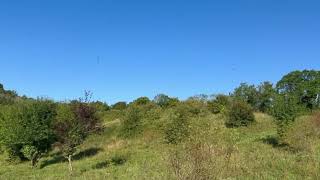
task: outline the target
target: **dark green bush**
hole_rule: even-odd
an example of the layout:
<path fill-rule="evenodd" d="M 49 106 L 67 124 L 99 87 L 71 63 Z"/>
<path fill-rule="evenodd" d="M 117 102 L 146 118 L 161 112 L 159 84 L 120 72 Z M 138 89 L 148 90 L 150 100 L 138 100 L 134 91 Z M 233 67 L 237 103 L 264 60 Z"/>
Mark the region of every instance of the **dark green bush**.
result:
<path fill-rule="evenodd" d="M 232 102 L 231 106 L 228 111 L 227 114 L 226 122 L 225 123 L 227 127 L 234 127 L 247 126 L 255 121 L 254 112 L 252 107 L 247 103 L 243 101 L 239 100 L 234 100 L 236 101 Z"/>
<path fill-rule="evenodd" d="M 54 119 L 56 114 L 55 104 L 48 100 L 44 100 L 40 99 L 42 100 L 20 102 L 13 105 L 2 108 L 0 115 L 0 135 L 1 143 L 6 149 L 10 158 L 17 159 L 17 158 L 24 159 L 24 158 L 28 159 L 32 162 L 32 166 L 35 166 L 42 154 L 47 152 L 51 146 L 54 141 L 54 137 L 52 125 Z"/>
<path fill-rule="evenodd" d="M 183 105 L 178 105 L 174 110 L 169 113 L 167 118 L 169 122 L 165 128 L 165 141 L 169 144 L 177 144 L 181 142 L 186 139 L 189 135 L 190 133 L 190 129 L 189 124 L 190 113 L 187 108 Z"/>

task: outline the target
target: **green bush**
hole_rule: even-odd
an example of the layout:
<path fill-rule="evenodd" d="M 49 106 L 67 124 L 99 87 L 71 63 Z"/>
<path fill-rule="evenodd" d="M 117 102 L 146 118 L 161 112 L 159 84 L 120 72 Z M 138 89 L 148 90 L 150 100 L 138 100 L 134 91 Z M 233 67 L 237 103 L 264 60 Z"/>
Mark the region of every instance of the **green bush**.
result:
<path fill-rule="evenodd" d="M 189 136 L 190 132 L 190 128 L 189 124 L 190 113 L 186 107 L 182 105 L 177 106 L 173 111 L 169 112 L 168 117 L 168 122 L 169 122 L 165 128 L 165 141 L 169 144 L 177 144 L 181 142 L 187 138 Z"/>
<path fill-rule="evenodd" d="M 124 119 L 123 118 L 122 123 L 120 131 L 120 136 L 127 138 L 136 136 L 141 133 L 142 129 L 141 127 L 142 125 L 141 114 L 139 108 L 138 108 L 134 106 L 130 106 L 126 111 L 126 113 Z"/>
<path fill-rule="evenodd" d="M 213 100 L 209 101 L 208 102 L 207 107 L 208 105 L 208 108 L 211 112 L 215 114 L 224 113 L 226 109 L 230 106 L 230 97 L 225 95 L 217 95 Z"/>
<path fill-rule="evenodd" d="M 226 123 L 225 121 L 225 123 L 227 127 L 234 127 L 247 126 L 255 121 L 254 112 L 252 107 L 247 103 L 243 101 L 237 100 L 233 102 L 232 102 L 231 106 L 227 113 Z"/>
<path fill-rule="evenodd" d="M 295 97 L 286 95 L 278 95 L 274 100 L 273 105 L 271 111 L 271 115 L 274 117 L 276 121 L 278 134 L 280 138 L 284 136 L 289 125 L 292 124 L 299 115 L 303 114 L 304 110 L 304 108 L 298 104 L 298 100 Z"/>
<path fill-rule="evenodd" d="M 27 158 L 32 162 L 32 166 L 35 166 L 42 154 L 47 152 L 51 146 L 54 141 L 54 137 L 52 125 L 54 119 L 56 114 L 55 104 L 53 102 L 46 100 L 38 100 L 36 101 L 26 101 L 20 102 L 10 106 L 3 107 L 0 116 L 0 134 L 1 144 L 5 147 L 8 152 L 9 158 L 17 159 L 18 158 L 22 159 Z M 32 154 L 31 152 L 31 148 L 32 146 Z M 30 150 L 27 152 L 28 148 Z"/>

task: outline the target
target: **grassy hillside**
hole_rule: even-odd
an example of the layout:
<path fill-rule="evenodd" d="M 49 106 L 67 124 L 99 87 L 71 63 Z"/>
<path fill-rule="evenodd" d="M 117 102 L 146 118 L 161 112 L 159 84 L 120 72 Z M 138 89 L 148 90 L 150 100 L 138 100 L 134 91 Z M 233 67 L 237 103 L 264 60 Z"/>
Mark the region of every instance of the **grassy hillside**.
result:
<path fill-rule="evenodd" d="M 117 119 L 105 121 L 105 130 L 99 135 L 92 136 L 82 145 L 74 159 L 74 173 L 72 178 L 69 174 L 67 163 L 63 157 L 56 151 L 42 159 L 38 168 L 32 169 L 29 162 L 14 165 L 6 163 L 3 155 L 1 156 L 0 179 L 123 179 L 183 179 L 195 177 L 206 179 L 308 179 L 319 179 L 319 169 L 320 155 L 317 149 L 317 142 L 313 143 L 311 150 L 295 152 L 286 147 L 279 146 L 276 141 L 276 127 L 271 117 L 264 114 L 256 114 L 257 122 L 247 127 L 232 129 L 225 128 L 223 116 L 209 114 L 205 116 L 194 118 L 190 126 L 195 129 L 190 140 L 179 145 L 169 145 L 164 142 L 163 133 L 155 128 L 148 128 L 140 135 L 135 138 L 128 139 L 120 138 L 119 133 L 120 121 Z"/>

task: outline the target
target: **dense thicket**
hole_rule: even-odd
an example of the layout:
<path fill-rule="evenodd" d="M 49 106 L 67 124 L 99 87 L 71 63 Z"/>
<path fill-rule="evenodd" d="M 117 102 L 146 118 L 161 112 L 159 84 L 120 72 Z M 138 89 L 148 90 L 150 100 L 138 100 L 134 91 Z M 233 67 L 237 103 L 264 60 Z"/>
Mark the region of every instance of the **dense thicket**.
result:
<path fill-rule="evenodd" d="M 19 102 L 13 105 L 9 106 L 2 106 L 0 113 L 0 135 L 1 143 L 6 149 L 9 154 L 9 159 L 19 158 L 21 159 L 26 158 L 32 161 L 32 166 L 35 166 L 41 156 L 49 150 L 51 146 L 54 141 L 54 137 L 52 125 L 56 114 L 55 105 L 52 101 L 39 99 L 39 100 Z"/>

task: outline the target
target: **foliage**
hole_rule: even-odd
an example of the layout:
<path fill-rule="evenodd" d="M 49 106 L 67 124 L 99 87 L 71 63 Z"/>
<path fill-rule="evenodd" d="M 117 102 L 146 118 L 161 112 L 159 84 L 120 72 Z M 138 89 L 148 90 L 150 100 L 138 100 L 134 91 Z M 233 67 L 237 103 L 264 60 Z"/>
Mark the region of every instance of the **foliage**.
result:
<path fill-rule="evenodd" d="M 72 165 L 71 163 L 72 157 L 76 151 L 77 147 L 83 143 L 84 141 L 90 134 L 98 132 L 101 127 L 100 121 L 96 114 L 96 109 L 92 106 L 90 106 L 88 94 L 86 94 L 86 98 L 84 100 L 80 99 L 79 101 L 74 101 L 70 104 L 60 104 L 57 111 L 58 114 L 55 126 L 55 133 L 57 138 L 57 142 L 56 144 L 61 150 L 69 161 L 69 166 L 71 172 L 72 170 Z"/>
<path fill-rule="evenodd" d="M 233 97 L 237 100 L 243 101 L 249 104 L 254 108 L 256 108 L 258 103 L 258 92 L 255 86 L 253 85 L 249 85 L 246 83 L 241 83 L 240 86 L 235 89 L 232 95 L 232 97 Z"/>
<path fill-rule="evenodd" d="M 94 101 L 96 102 L 91 102 L 90 105 L 94 107 L 98 113 L 102 113 L 110 110 L 110 107 L 107 103 L 99 101 Z"/>
<path fill-rule="evenodd" d="M 320 85 L 319 87 L 320 81 L 320 71 L 310 70 L 305 70 L 303 71 L 294 71 L 286 75 L 277 83 L 276 87 L 279 93 L 284 95 L 291 96 L 297 99 L 298 103 L 306 107 L 311 110 L 313 110 L 320 107 Z"/>
<path fill-rule="evenodd" d="M 247 126 L 254 122 L 255 120 L 252 107 L 247 103 L 243 101 L 239 100 L 235 100 L 231 105 L 229 111 L 228 109 L 226 121 L 225 123 L 227 127 L 234 127 Z"/>
<path fill-rule="evenodd" d="M 273 84 L 267 81 L 262 83 L 259 86 L 249 85 L 245 83 L 241 83 L 239 87 L 235 89 L 233 94 L 231 96 L 237 100 L 241 100 L 246 102 L 251 105 L 254 109 L 254 110 L 262 112 L 267 112 L 271 107 L 272 101 L 275 95 L 276 95 L 276 91 L 273 87 Z"/>
<path fill-rule="evenodd" d="M 132 104 L 140 106 L 138 105 L 145 105 L 151 102 L 151 100 L 147 97 L 141 97 L 132 102 Z"/>
<path fill-rule="evenodd" d="M 52 124 L 56 114 L 55 108 L 55 104 L 48 100 L 39 100 L 35 101 L 25 102 L 16 103 L 15 105 L 4 107 L 1 113 L 0 128 L 0 134 L 1 142 L 8 150 L 10 155 L 15 156 L 20 156 L 20 158 L 26 158 L 32 161 L 32 166 L 35 166 L 42 154 L 47 152 L 50 148 L 53 141 L 53 137 Z M 22 149 L 23 154 L 19 153 Z"/>
<path fill-rule="evenodd" d="M 179 102 L 180 101 L 176 98 L 172 98 L 164 94 L 160 94 L 156 96 L 153 101 L 158 105 L 161 107 L 166 108 L 172 107 L 176 106 Z"/>
<path fill-rule="evenodd" d="M 219 94 L 220 95 L 216 95 L 213 100 L 208 101 L 208 108 L 212 113 L 216 114 L 220 113 L 224 113 L 226 110 L 230 105 L 231 99 L 230 97 L 225 95 Z"/>
<path fill-rule="evenodd" d="M 112 104 L 112 109 L 115 110 L 125 110 L 127 107 L 127 103 L 125 102 L 119 102 L 115 103 L 113 106 Z"/>
<path fill-rule="evenodd" d="M 276 91 L 273 87 L 273 84 L 269 82 L 262 82 L 257 88 L 258 94 L 258 98 L 257 109 L 262 112 L 269 112 L 272 107 L 272 102 L 276 95 Z"/>
<path fill-rule="evenodd" d="M 26 145 L 22 147 L 21 152 L 24 156 L 26 158 L 30 160 L 36 159 L 39 154 L 37 148 L 34 146 L 30 145 Z"/>
<path fill-rule="evenodd" d="M 139 109 L 134 106 L 132 106 L 127 109 L 125 117 L 122 122 L 122 124 L 120 132 L 120 136 L 125 137 L 127 138 L 136 136 L 137 135 L 141 132 L 142 128 L 140 127 L 142 126 L 141 115 L 140 109 Z"/>
<path fill-rule="evenodd" d="M 190 122 L 190 112 L 186 107 L 186 105 L 178 105 L 174 110 L 170 111 L 167 117 L 166 117 L 168 122 L 169 122 L 165 128 L 165 141 L 169 144 L 177 144 L 181 142 L 186 139 L 189 135 L 190 131 L 189 120 Z"/>
<path fill-rule="evenodd" d="M 275 118 L 278 128 L 278 133 L 279 137 L 283 137 L 285 133 L 288 126 L 301 114 L 303 107 L 299 106 L 295 97 L 287 95 L 277 95 L 275 99 L 274 100 L 271 112 L 272 116 Z"/>
<path fill-rule="evenodd" d="M 5 90 L 3 85 L 0 82 L 0 105 L 6 105 L 13 104 L 15 100 L 18 96 L 16 92 L 14 91 L 9 90 Z"/>

